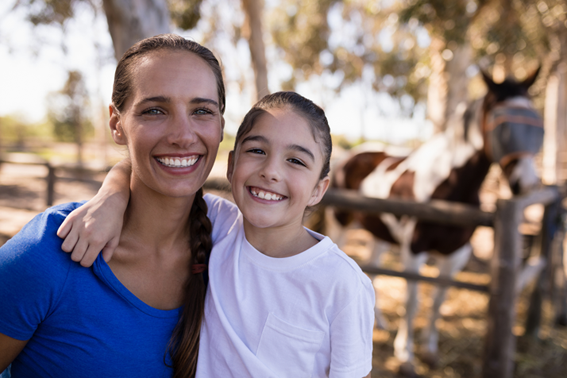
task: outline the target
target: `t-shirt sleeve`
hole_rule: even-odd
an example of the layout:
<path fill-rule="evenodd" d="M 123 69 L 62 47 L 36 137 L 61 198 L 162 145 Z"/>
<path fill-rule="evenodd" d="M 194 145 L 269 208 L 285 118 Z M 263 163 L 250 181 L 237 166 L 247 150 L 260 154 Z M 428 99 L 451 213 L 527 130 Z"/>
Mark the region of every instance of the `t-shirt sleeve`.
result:
<path fill-rule="evenodd" d="M 68 254 L 64 253 L 61 249 L 62 240 L 56 236 L 56 231 L 69 211 L 60 211 L 56 208 L 52 208 L 44 213 L 38 215 L 31 221 L 16 235 L 0 248 L 0 332 L 15 339 L 24 340 L 30 339 L 38 326 L 49 315 L 60 296 L 72 262 Z"/>
<path fill-rule="evenodd" d="M 341 310 L 332 322 L 330 331 L 331 347 L 331 355 L 330 378 L 340 378 L 365 377 L 372 369 L 372 356 L 375 296 L 373 287 L 369 279 L 365 276 L 359 281 L 360 285 L 353 298 L 347 306 Z"/>
<path fill-rule="evenodd" d="M 207 215 L 212 223 L 212 240 L 214 244 L 224 237 L 226 237 L 231 230 L 234 230 L 240 217 L 240 212 L 235 204 L 223 198 L 210 194 L 205 194 L 204 197 L 208 207 Z"/>

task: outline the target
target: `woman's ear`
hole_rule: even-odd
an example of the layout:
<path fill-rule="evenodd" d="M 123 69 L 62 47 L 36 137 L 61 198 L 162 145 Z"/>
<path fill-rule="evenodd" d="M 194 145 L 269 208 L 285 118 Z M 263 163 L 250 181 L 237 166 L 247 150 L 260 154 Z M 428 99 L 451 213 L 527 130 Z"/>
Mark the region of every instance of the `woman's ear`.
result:
<path fill-rule="evenodd" d="M 318 204 L 321 200 L 326 192 L 328 188 L 330 183 L 330 179 L 328 175 L 322 179 L 319 180 L 317 184 L 313 190 L 312 195 L 309 201 L 308 202 L 307 206 L 314 206 Z"/>
<path fill-rule="evenodd" d="M 229 154 L 228 159 L 227 174 L 227 178 L 231 183 L 234 167 L 233 168 L 234 161 L 234 151 L 230 151 Z"/>
<path fill-rule="evenodd" d="M 110 128 L 113 139 L 117 144 L 122 145 L 126 145 L 126 138 L 122 126 L 121 120 L 121 116 L 116 108 L 111 104 L 109 107 L 109 112 L 110 116 L 109 123 Z"/>

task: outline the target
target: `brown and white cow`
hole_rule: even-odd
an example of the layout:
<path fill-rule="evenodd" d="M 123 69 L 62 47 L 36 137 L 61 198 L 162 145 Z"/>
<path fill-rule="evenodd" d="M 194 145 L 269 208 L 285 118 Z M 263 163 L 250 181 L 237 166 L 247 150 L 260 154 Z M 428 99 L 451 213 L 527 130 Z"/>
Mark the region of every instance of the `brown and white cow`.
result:
<path fill-rule="evenodd" d="M 393 156 L 383 151 L 367 151 L 354 154 L 334 170 L 333 187 L 357 190 L 365 197 L 404 199 L 423 202 L 433 199 L 458 202 L 479 207 L 479 191 L 492 163 L 498 163 L 508 180 L 511 189 L 514 194 L 524 193 L 541 184 L 534 166 L 534 156 L 541 147 L 543 140 L 542 120 L 533 107 L 527 91 L 537 77 L 538 70 L 522 82 L 509 79 L 499 84 L 494 83 L 487 75 L 483 74 L 484 80 L 488 87 L 488 94 L 467 107 L 463 104 L 450 121 L 445 132 L 436 135 L 407 156 Z M 476 227 L 447 226 L 421 221 L 409 216 L 396 217 L 391 214 L 367 214 L 336 211 L 335 217 L 344 227 L 354 221 L 383 241 L 399 245 L 405 271 L 418 272 L 431 255 L 436 257 L 440 276 L 452 277 L 465 266 L 470 256 L 472 248 L 469 241 Z M 413 320 L 417 307 L 417 282 L 408 280 L 405 315 L 401 321 L 394 344 L 395 355 L 401 363 L 401 372 L 414 374 L 414 344 Z M 439 286 L 434 294 L 432 314 L 424 333 L 424 355 L 435 362 L 438 349 L 438 332 L 435 325 L 447 288 Z M 378 310 L 376 314 L 377 324 L 384 323 Z M 379 253 L 373 253 L 373 259 L 379 259 Z"/>

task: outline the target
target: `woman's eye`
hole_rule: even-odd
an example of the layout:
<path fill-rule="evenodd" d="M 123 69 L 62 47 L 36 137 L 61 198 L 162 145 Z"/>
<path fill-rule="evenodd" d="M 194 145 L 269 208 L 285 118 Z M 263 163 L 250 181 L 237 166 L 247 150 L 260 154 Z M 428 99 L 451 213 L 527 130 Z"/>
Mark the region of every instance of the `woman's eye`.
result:
<path fill-rule="evenodd" d="M 194 111 L 195 114 L 200 115 L 205 115 L 212 114 L 212 111 L 208 109 L 204 108 L 199 108 Z"/>
<path fill-rule="evenodd" d="M 160 115 L 165 114 L 159 109 L 153 108 L 151 109 L 146 110 L 142 113 L 145 115 Z"/>
<path fill-rule="evenodd" d="M 288 159 L 288 161 L 294 164 L 300 165 L 302 166 L 306 166 L 303 161 L 300 160 L 295 158 L 292 158 Z"/>

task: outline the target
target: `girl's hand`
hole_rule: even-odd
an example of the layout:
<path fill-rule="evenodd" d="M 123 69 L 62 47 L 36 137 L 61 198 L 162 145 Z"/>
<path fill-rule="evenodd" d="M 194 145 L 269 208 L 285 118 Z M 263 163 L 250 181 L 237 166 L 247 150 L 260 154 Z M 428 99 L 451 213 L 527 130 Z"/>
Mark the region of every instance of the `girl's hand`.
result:
<path fill-rule="evenodd" d="M 71 252 L 71 259 L 86 267 L 91 266 L 102 250 L 104 260 L 108 262 L 119 243 L 123 222 L 124 213 L 128 204 L 131 169 L 130 161 L 127 159 L 114 166 L 105 179 L 99 191 L 95 197 L 69 214 L 58 230 L 57 235 L 65 239 L 61 248 L 66 252 Z"/>
<path fill-rule="evenodd" d="M 85 267 L 91 266 L 98 255 L 102 250 L 103 258 L 108 262 L 111 258 L 113 253 L 119 242 L 121 233 L 124 213 L 127 205 L 127 201 L 111 197 L 107 197 L 99 192 L 95 197 L 80 207 L 76 209 L 67 217 L 58 230 L 57 235 L 65 239 L 62 245 L 62 251 L 71 252 L 71 259 Z"/>

